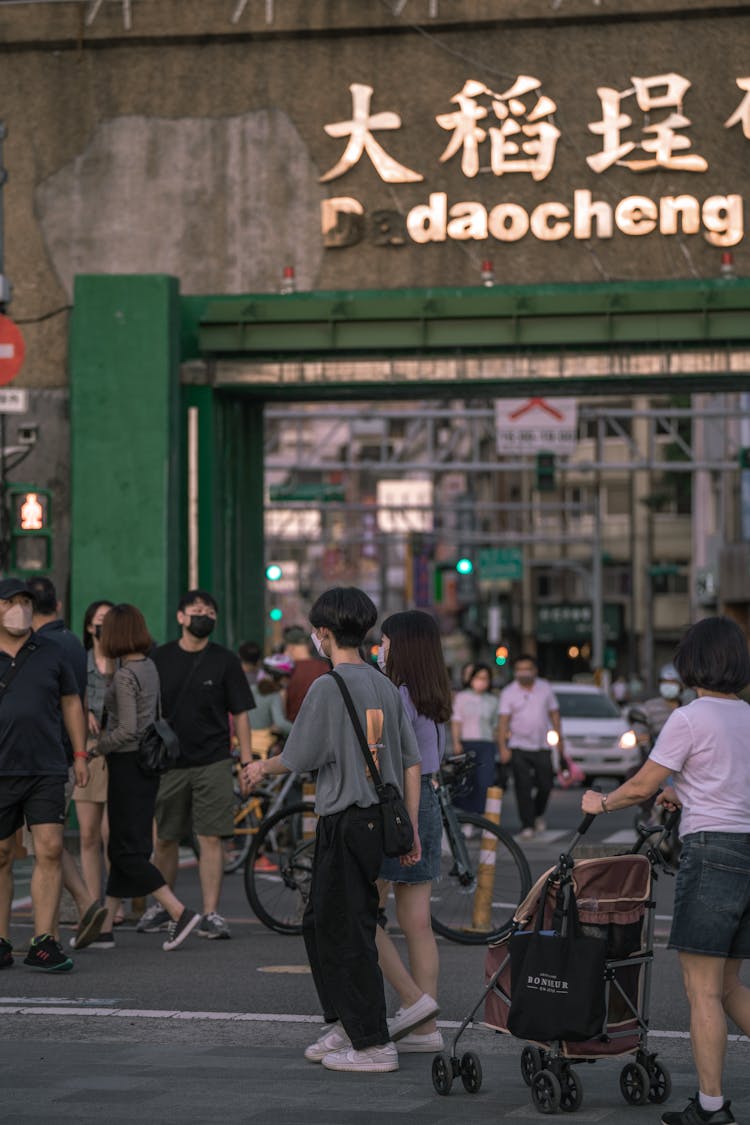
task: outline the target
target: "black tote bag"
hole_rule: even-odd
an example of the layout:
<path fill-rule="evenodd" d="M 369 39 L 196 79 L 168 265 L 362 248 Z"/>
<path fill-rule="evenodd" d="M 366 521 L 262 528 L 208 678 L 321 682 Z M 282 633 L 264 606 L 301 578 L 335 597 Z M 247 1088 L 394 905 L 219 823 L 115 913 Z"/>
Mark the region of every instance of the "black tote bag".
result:
<path fill-rule="evenodd" d="M 513 934 L 510 939 L 511 979 L 511 1001 L 508 1017 L 508 1029 L 515 1037 L 543 1042 L 556 1040 L 585 1041 L 603 1035 L 606 1026 L 605 981 L 606 940 L 581 934 L 573 887 L 568 884 L 558 892 L 558 909 L 554 917 L 561 930 L 542 930 L 546 892 L 542 896 L 534 930 Z"/>

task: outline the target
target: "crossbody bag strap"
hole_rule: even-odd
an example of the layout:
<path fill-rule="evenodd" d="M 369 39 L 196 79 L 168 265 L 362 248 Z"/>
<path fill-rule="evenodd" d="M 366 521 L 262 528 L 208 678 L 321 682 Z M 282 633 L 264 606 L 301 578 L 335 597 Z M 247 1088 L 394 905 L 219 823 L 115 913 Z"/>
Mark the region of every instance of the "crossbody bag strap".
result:
<path fill-rule="evenodd" d="M 23 647 L 10 664 L 6 673 L 0 680 L 0 702 L 1 702 L 10 685 L 19 672 L 26 661 L 39 646 L 37 642 L 33 641 L 29 641 Z"/>
<path fill-rule="evenodd" d="M 128 662 L 127 668 L 134 677 L 140 692 L 144 691 L 144 685 L 137 674 L 132 662 Z M 159 689 L 157 692 L 156 705 L 156 719 L 161 720 L 163 716 L 161 702 L 161 693 Z"/>
<path fill-rule="evenodd" d="M 379 798 L 385 788 L 371 752 L 360 720 L 358 716 L 348 688 L 343 679 L 334 669 L 328 673 L 334 679 L 340 691 L 359 741 L 364 758 L 368 765 Z"/>

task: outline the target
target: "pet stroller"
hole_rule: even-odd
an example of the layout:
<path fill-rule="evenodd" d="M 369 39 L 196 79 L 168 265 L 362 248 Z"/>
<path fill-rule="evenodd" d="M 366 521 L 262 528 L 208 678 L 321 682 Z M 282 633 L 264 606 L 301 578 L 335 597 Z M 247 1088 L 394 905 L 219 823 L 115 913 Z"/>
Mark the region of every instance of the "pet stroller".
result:
<path fill-rule="evenodd" d="M 485 964 L 485 989 L 453 1039 L 451 1055 L 435 1055 L 431 1071 L 435 1091 L 446 1096 L 458 1076 L 469 1093 L 478 1093 L 483 1078 L 479 1057 L 471 1050 L 458 1057 L 457 1043 L 484 1000 L 486 1028 L 515 1035 L 519 1022 L 526 1028 L 522 1033 L 528 1044 L 521 1053 L 521 1073 L 537 1109 L 543 1113 L 574 1112 L 582 1105 L 582 1085 L 573 1065 L 608 1058 L 629 1057 L 620 1073 L 620 1091 L 628 1104 L 663 1103 L 671 1093 L 670 1073 L 647 1048 L 655 902 L 651 889 L 659 868 L 668 871 L 659 844 L 672 823 L 660 827 L 658 839 L 649 845 L 646 854 L 629 854 L 574 861 L 571 853 L 594 817 L 585 817 L 567 853 L 561 855 L 558 864 L 540 877 L 515 913 L 510 933 L 489 947 Z M 533 1007 L 541 992 L 551 993 L 560 981 L 546 979 L 545 973 L 514 972 L 515 983 L 536 984 L 536 994 L 518 990 L 516 1020 L 512 1008 L 511 949 L 516 942 L 515 965 L 528 969 L 524 946 L 536 932 L 542 947 L 546 937 L 559 940 L 570 925 L 570 948 L 587 942 L 584 960 L 599 967 L 588 966 L 591 996 L 571 983 L 572 1025 L 580 1009 L 583 1026 L 565 1025 L 565 1034 L 550 1035 L 551 1025 L 543 1023 L 530 1030 L 535 1018 Z"/>

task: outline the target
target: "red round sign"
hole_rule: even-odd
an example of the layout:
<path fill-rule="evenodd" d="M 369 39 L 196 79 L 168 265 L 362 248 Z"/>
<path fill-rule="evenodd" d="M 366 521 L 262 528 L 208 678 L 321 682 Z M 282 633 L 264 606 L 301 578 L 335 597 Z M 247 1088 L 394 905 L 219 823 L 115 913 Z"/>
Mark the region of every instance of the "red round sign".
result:
<path fill-rule="evenodd" d="M 22 333 L 14 321 L 4 315 L 0 315 L 0 385 L 6 385 L 12 382 L 22 367 L 25 353 L 25 345 Z"/>

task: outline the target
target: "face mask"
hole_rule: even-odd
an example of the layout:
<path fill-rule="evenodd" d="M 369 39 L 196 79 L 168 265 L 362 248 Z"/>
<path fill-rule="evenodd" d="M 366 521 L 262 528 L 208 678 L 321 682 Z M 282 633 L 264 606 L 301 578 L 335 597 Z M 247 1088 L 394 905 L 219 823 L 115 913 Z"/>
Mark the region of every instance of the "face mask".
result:
<path fill-rule="evenodd" d="M 102 624 L 98 624 L 94 626 L 94 634 L 95 638 L 100 639 L 102 634 Z"/>
<path fill-rule="evenodd" d="M 20 636 L 29 631 L 32 621 L 32 608 L 30 604 L 20 602 L 11 606 L 3 615 L 3 625 L 7 632 L 14 636 Z"/>
<path fill-rule="evenodd" d="M 381 671 L 385 672 L 386 666 L 387 658 L 384 651 L 384 647 L 382 644 L 378 647 L 377 654 L 377 666 Z"/>
<path fill-rule="evenodd" d="M 314 647 L 319 656 L 326 657 L 322 647 L 322 642 L 315 632 L 311 632 L 310 636 Z"/>
<path fill-rule="evenodd" d="M 534 674 L 521 674 L 516 676 L 517 682 L 523 686 L 528 686 L 534 683 Z"/>
<path fill-rule="evenodd" d="M 204 638 L 210 635 L 214 629 L 216 623 L 214 618 L 203 614 L 198 614 L 190 616 L 187 626 L 187 631 L 197 638 Z"/>
<path fill-rule="evenodd" d="M 679 684 L 672 682 L 662 682 L 659 686 L 660 695 L 666 700 L 675 700 L 680 694 L 681 689 Z"/>

